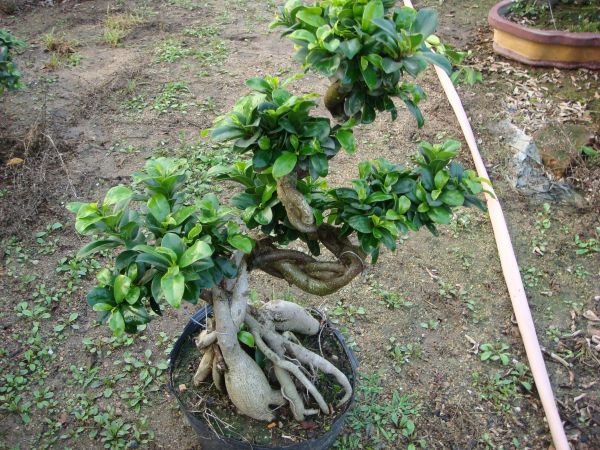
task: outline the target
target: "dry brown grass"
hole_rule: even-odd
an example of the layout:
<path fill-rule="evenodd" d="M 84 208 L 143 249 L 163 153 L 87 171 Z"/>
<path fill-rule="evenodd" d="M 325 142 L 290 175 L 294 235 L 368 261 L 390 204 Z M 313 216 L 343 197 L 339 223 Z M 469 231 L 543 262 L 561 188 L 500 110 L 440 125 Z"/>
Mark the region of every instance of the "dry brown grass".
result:
<path fill-rule="evenodd" d="M 117 47 L 121 42 L 131 31 L 134 27 L 144 22 L 144 18 L 140 15 L 129 12 L 119 14 L 108 14 L 103 25 L 105 26 L 103 36 L 104 42 L 113 47 Z"/>
<path fill-rule="evenodd" d="M 49 134 L 47 127 L 45 113 L 42 113 L 38 119 L 22 137 L 8 136 L 0 139 L 0 238 L 11 236 L 23 237 L 29 227 L 24 225 L 37 222 L 41 211 L 45 205 L 59 204 L 60 198 L 72 188 L 68 173 L 61 154 L 67 148 L 61 143 L 56 143 Z"/>

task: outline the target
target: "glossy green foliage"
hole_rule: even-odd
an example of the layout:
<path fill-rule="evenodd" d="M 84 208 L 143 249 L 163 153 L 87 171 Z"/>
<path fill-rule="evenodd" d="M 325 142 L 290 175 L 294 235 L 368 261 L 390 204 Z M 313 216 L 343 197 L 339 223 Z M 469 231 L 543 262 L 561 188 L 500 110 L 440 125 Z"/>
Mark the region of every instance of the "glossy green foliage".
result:
<path fill-rule="evenodd" d="M 478 178 L 473 170 L 466 170 L 458 163 L 451 161 L 459 148 L 459 143 L 455 141 L 448 141 L 440 145 L 432 145 L 426 142 L 421 143 L 418 156 L 415 158 L 416 166 L 412 168 L 396 165 L 382 159 L 363 162 L 359 165 L 359 178 L 352 181 L 352 188 L 339 188 L 330 190 L 315 196 L 314 205 L 328 215 L 328 221 L 340 225 L 345 236 L 356 232 L 363 251 L 372 257 L 374 263 L 377 259 L 381 244 L 391 250 L 395 250 L 398 236 L 409 231 L 416 231 L 424 225 L 436 235 L 436 225 L 450 223 L 452 216 L 451 208 L 459 206 L 475 206 L 485 210 L 485 206 L 476 196 L 484 190 L 482 184 L 485 180 Z"/>
<path fill-rule="evenodd" d="M 376 118 L 376 111 L 389 111 L 394 119 L 398 116 L 392 97 L 400 98 L 416 119 L 419 127 L 423 125 L 423 117 L 417 105 L 424 96 L 423 90 L 417 85 L 408 81 L 407 75 L 414 78 L 426 69 L 429 64 L 435 64 L 451 75 L 452 67 L 449 57 L 454 62 L 462 61 L 464 54 L 442 45 L 438 38 L 432 35 L 438 25 L 437 14 L 434 10 L 425 8 L 418 11 L 407 7 L 394 7 L 396 1 L 386 0 L 329 0 L 317 1 L 310 6 L 303 4 L 301 0 L 289 0 L 285 5 L 280 7 L 278 15 L 271 27 L 284 27 L 284 34 L 295 43 L 297 51 L 296 58 L 309 68 L 325 76 L 334 78 L 340 82 L 340 93 L 345 94 L 344 111 L 348 117 L 358 116 L 363 123 L 370 123 Z M 438 51 L 433 53 L 431 41 Z"/>
<path fill-rule="evenodd" d="M 269 173 L 257 173 L 251 161 L 239 161 L 232 166 L 215 168 L 216 179 L 233 181 L 242 185 L 244 190 L 231 198 L 231 204 L 240 210 L 242 219 L 249 229 L 259 228 L 264 235 L 271 236 L 280 244 L 286 244 L 297 239 L 304 240 L 315 254 L 319 254 L 315 243 L 299 232 L 289 223 L 286 212 L 277 195 L 276 182 Z M 326 189 L 327 185 L 324 179 L 315 179 L 308 176 L 297 180 L 296 189 L 306 198 L 310 198 L 311 194 Z M 321 212 L 315 209 L 316 224 L 320 225 L 323 221 Z"/>
<path fill-rule="evenodd" d="M 277 77 L 252 78 L 245 83 L 255 92 L 250 95 L 241 98 L 236 104 L 232 112 L 217 120 L 211 134 L 214 139 L 224 141 L 232 140 L 234 149 L 240 152 L 251 152 L 253 167 L 256 172 L 270 173 L 275 180 L 296 170 L 308 173 L 314 178 L 327 176 L 329 168 L 329 161 L 342 147 L 349 152 L 354 152 L 355 144 L 352 129 L 353 122 L 332 126 L 328 118 L 311 116 L 309 112 L 317 106 L 313 99 L 317 94 L 311 94 L 296 96 L 284 88 L 290 80 L 281 83 Z"/>
<path fill-rule="evenodd" d="M 18 40 L 7 31 L 0 29 L 0 96 L 6 89 L 11 90 L 19 89 L 22 86 L 20 78 L 21 78 L 21 73 L 17 68 L 13 60 L 13 54 L 16 49 L 25 47 L 27 45 L 22 41 Z"/>
<path fill-rule="evenodd" d="M 230 261 L 231 254 L 236 249 L 248 253 L 253 249 L 254 241 L 242 233 L 231 208 L 221 206 L 214 194 L 209 194 L 192 205 L 185 205 L 183 188 L 186 180 L 185 166 L 182 161 L 165 158 L 156 158 L 148 161 L 143 171 L 134 175 L 135 186 L 116 186 L 108 191 L 102 203 L 71 203 L 68 208 L 76 214 L 76 228 L 81 234 L 99 236 L 79 251 L 78 256 L 83 257 L 99 251 L 121 247 L 121 251 L 116 257 L 114 267 L 102 270 L 98 276 L 99 284 L 87 295 L 88 304 L 100 314 L 100 320 L 106 322 L 117 336 L 124 331 L 135 332 L 139 326 L 150 322 L 151 312 L 161 315 L 161 303 L 165 301 L 177 309 L 183 300 L 196 303 L 202 289 L 210 288 L 225 278 L 235 277 L 236 269 Z"/>

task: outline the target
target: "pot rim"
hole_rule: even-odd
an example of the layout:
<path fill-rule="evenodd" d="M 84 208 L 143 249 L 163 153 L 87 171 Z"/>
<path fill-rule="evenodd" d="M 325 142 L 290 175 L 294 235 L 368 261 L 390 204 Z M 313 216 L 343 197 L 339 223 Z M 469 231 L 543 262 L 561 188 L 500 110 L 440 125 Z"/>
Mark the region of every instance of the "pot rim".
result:
<path fill-rule="evenodd" d="M 488 15 L 488 21 L 491 27 L 509 33 L 518 37 L 524 39 L 544 44 L 557 44 L 580 47 L 600 46 L 600 33 L 586 32 L 574 32 L 551 30 L 543 30 L 527 27 L 508 20 L 505 16 L 509 7 L 513 0 L 503 0 L 492 7 Z"/>

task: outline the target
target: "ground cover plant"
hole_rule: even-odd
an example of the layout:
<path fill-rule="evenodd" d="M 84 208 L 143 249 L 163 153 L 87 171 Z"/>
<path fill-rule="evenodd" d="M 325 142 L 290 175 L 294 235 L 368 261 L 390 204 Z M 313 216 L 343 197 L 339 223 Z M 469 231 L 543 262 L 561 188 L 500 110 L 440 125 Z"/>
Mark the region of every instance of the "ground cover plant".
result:
<path fill-rule="evenodd" d="M 352 128 L 358 119 L 368 124 L 373 106 L 364 93 L 383 106 L 392 91 L 406 101 L 399 86 L 402 69 L 414 64 L 422 71 L 429 60 L 451 71 L 451 65 L 444 56 L 431 52 L 424 41 L 437 27 L 437 16 L 432 10 L 393 9 L 378 0 L 345 2 L 337 14 L 351 13 L 355 29 L 375 31 L 380 46 L 369 49 L 368 60 L 381 62 L 378 82 L 375 67 L 361 66 L 362 82 L 353 87 L 344 106 L 348 121 L 332 126 L 329 118 L 312 115 L 315 94 L 295 95 L 286 88 L 292 79 L 281 81 L 278 77 L 251 78 L 246 83 L 254 92 L 239 99 L 231 112 L 216 120 L 210 134 L 215 140 L 232 142 L 235 153 L 252 156 L 250 160 L 239 159 L 233 166 L 210 169 L 217 179 L 239 182 L 245 190 L 231 199 L 231 206 L 222 205 L 213 193 L 186 203 L 186 173 L 182 162 L 168 158 L 150 159 L 142 172 L 134 174 L 135 187 L 115 186 L 108 191 L 102 203 L 72 203 L 69 208 L 76 214 L 76 229 L 81 234 L 99 236 L 79 251 L 80 257 L 116 247 L 122 248 L 113 266 L 98 273 L 99 285 L 88 294 L 87 302 L 118 337 L 125 331 L 134 333 L 151 320 L 151 312 L 162 316 L 162 302 L 178 309 L 183 300 L 196 303 L 200 297 L 214 307 L 214 328 L 201 332 L 196 346 L 204 352 L 193 380 L 197 386 L 211 376 L 217 389 L 226 393 L 239 412 L 257 420 L 274 420 L 272 407 L 289 403 L 295 419 L 302 422 L 308 415 L 333 413 L 324 396 L 304 372 L 317 370 L 334 378 L 339 386 L 338 407 L 346 404 L 353 394 L 350 381 L 332 362 L 302 346 L 292 333 L 315 335 L 320 331 L 319 322 L 304 309 L 287 301 L 269 302 L 260 307 L 249 306 L 247 272 L 258 269 L 282 279 L 308 293 L 321 296 L 331 294 L 348 284 L 366 268 L 367 258 L 376 263 L 382 246 L 395 251 L 398 236 L 425 226 L 436 235 L 436 225 L 450 223 L 452 207 L 473 205 L 486 209 L 477 195 L 483 191 L 482 179 L 452 160 L 461 145 L 453 140 L 438 145 L 422 142 L 410 168 L 381 159 L 361 162 L 351 187 L 328 189 L 326 182 L 330 162 L 341 149 L 351 153 L 357 150 Z M 316 5 L 307 10 L 296 1 L 284 5 L 282 12 L 314 26 L 322 44 L 330 29 L 317 14 L 324 10 Z M 284 248 L 298 239 L 306 243 L 309 253 Z M 279 388 L 274 390 L 264 371 L 272 366 Z M 352 34 L 337 45 L 363 46 Z M 384 58 L 378 54 L 390 45 L 398 50 Z M 336 259 L 316 259 L 325 249 Z M 407 101 L 413 114 L 419 111 L 412 99 Z M 362 99 L 358 108 L 349 107 L 357 96 Z M 251 355 L 242 348 L 240 342 L 255 349 Z M 385 82 L 388 88 L 379 93 L 374 89 Z M 393 65 L 394 71 L 383 70 L 383 62 Z M 411 45 L 400 50 L 399 45 L 408 40 Z M 365 47 L 374 38 L 365 36 Z M 410 91 L 422 92 L 415 84 Z M 260 367 L 265 359 L 269 367 Z"/>
<path fill-rule="evenodd" d="M 25 43 L 12 35 L 6 30 L 0 29 L 0 96 L 6 89 L 13 90 L 17 89 L 22 86 L 20 81 L 21 73 L 18 69 L 13 61 L 14 52 L 21 48 L 25 47 Z"/>

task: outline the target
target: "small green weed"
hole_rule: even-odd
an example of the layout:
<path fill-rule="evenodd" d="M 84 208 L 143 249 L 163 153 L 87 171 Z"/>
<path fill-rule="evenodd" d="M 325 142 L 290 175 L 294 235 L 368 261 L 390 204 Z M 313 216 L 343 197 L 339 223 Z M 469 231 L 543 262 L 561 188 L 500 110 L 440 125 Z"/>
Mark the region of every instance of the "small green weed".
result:
<path fill-rule="evenodd" d="M 343 318 L 350 323 L 353 324 L 355 323 L 357 316 L 362 316 L 366 315 L 366 311 L 362 306 L 356 307 L 350 304 L 346 304 L 341 301 L 338 301 L 333 309 L 330 313 L 336 318 L 331 320 L 334 323 L 339 323 L 338 318 Z"/>
<path fill-rule="evenodd" d="M 169 82 L 164 88 L 161 93 L 158 94 L 154 100 L 153 104 L 153 108 L 161 114 L 171 111 L 176 111 L 185 113 L 191 104 L 182 100 L 183 95 L 191 94 L 187 83 L 183 82 Z"/>
<path fill-rule="evenodd" d="M 595 232 L 596 237 L 592 237 L 587 240 L 582 240 L 579 235 L 575 235 L 575 245 L 579 248 L 575 251 L 577 255 L 589 255 L 593 253 L 600 253 L 600 227 L 596 227 Z"/>
<path fill-rule="evenodd" d="M 229 53 L 228 49 L 224 41 L 218 39 L 210 42 L 194 53 L 195 58 L 205 67 L 222 65 Z"/>
<path fill-rule="evenodd" d="M 389 309 L 398 309 L 402 307 L 409 307 L 413 306 L 413 303 L 405 300 L 403 296 L 397 293 L 388 291 L 380 284 L 376 283 L 372 288 L 375 294 L 379 296 L 380 300 L 378 302 L 379 304 L 384 306 Z"/>
<path fill-rule="evenodd" d="M 342 435 L 334 445 L 335 448 L 346 450 L 364 449 L 366 444 L 371 448 L 398 448 L 401 443 L 408 449 L 413 450 L 418 446 L 425 448 L 425 442 L 418 439 L 414 420 L 418 413 L 418 409 L 412 397 L 407 395 L 402 395 L 396 390 L 389 394 L 381 384 L 381 376 L 377 374 L 362 376 L 356 390 L 356 405 L 348 415 L 348 428 L 352 430 Z"/>
<path fill-rule="evenodd" d="M 436 330 L 439 326 L 440 321 L 431 319 L 425 322 L 421 322 L 420 325 L 420 327 L 428 330 Z"/>
<path fill-rule="evenodd" d="M 480 345 L 481 352 L 480 357 L 481 361 L 500 361 L 504 365 L 508 365 L 510 361 L 509 353 L 507 352 L 510 348 L 507 344 L 503 343 L 496 344 L 484 343 Z"/>
<path fill-rule="evenodd" d="M 207 26 L 201 25 L 203 26 L 188 27 L 183 30 L 184 35 L 192 37 L 203 38 L 219 36 L 220 34 L 220 28 L 213 26 Z"/>
<path fill-rule="evenodd" d="M 410 364 L 412 360 L 422 358 L 422 352 L 417 344 L 407 343 L 409 344 L 401 345 L 393 336 L 389 338 L 389 342 L 385 349 L 389 356 L 393 359 L 394 369 L 398 374 L 401 370 L 401 365 Z"/>
<path fill-rule="evenodd" d="M 535 227 L 538 233 L 533 237 L 531 242 L 532 246 L 532 250 L 536 253 L 543 255 L 546 251 L 548 244 L 547 240 L 546 233 L 551 227 L 552 223 L 550 219 L 551 213 L 551 206 L 547 203 L 543 203 L 543 211 L 537 213 L 537 218 L 535 222 Z"/>
<path fill-rule="evenodd" d="M 57 238 L 52 238 L 53 233 L 63 228 L 63 224 L 56 222 L 46 226 L 46 228 L 42 231 L 35 233 L 36 242 L 40 247 L 37 253 L 46 255 L 53 254 L 58 249 L 59 239 Z"/>
<path fill-rule="evenodd" d="M 477 372 L 473 373 L 472 380 L 475 387 L 482 390 L 479 394 L 481 399 L 490 401 L 496 409 L 505 412 L 510 412 L 516 401 L 522 398 L 525 393 L 531 393 L 533 386 L 533 379 L 527 366 L 519 362 L 515 362 L 510 371 L 506 374 L 497 373 L 484 375 Z"/>
<path fill-rule="evenodd" d="M 174 6 L 191 11 L 195 10 L 199 8 L 200 8 L 200 4 L 197 2 L 193 0 L 168 0 L 168 3 L 173 6 Z"/>
<path fill-rule="evenodd" d="M 141 112 L 149 105 L 144 95 L 140 94 L 129 98 L 123 101 L 121 105 L 123 109 L 132 111 Z"/>
<path fill-rule="evenodd" d="M 155 55 L 154 62 L 157 63 L 165 62 L 172 63 L 182 58 L 189 56 L 193 53 L 192 49 L 184 47 L 181 42 L 173 39 L 168 39 L 156 45 L 155 51 Z"/>
<path fill-rule="evenodd" d="M 543 277 L 543 272 L 539 269 L 535 267 L 531 266 L 532 267 L 523 267 L 521 270 L 525 286 L 530 289 L 535 288 L 539 286 Z"/>

